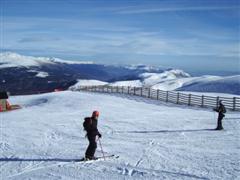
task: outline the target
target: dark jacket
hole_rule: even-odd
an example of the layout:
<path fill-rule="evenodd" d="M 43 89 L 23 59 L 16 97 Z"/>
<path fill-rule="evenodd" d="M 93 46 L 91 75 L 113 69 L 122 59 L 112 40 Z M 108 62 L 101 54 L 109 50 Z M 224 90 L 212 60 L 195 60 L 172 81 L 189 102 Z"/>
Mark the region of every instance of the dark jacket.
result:
<path fill-rule="evenodd" d="M 219 115 L 224 116 L 222 117 L 226 116 L 223 114 L 226 113 L 226 110 L 224 105 L 222 104 L 220 104 L 218 108 L 214 109 L 215 111 L 219 113 Z"/>
<path fill-rule="evenodd" d="M 88 122 L 88 126 L 85 130 L 87 131 L 87 136 L 95 136 L 100 134 L 97 127 L 98 120 L 92 117 L 91 116 L 89 123 Z"/>

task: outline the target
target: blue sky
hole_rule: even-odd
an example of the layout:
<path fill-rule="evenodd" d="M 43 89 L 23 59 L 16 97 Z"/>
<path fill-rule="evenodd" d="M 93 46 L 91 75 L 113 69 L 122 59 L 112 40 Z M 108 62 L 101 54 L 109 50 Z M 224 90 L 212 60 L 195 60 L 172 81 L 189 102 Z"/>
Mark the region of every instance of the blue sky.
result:
<path fill-rule="evenodd" d="M 130 0 L 38 0 L 0 0 L 1 14 L 1 40 L 0 47 L 1 51 L 12 51 L 26 55 L 43 56 L 51 56 L 73 60 L 88 60 L 106 64 L 139 64 L 160 65 L 181 68 L 189 72 L 228 72 L 235 73 L 240 71 L 240 57 L 239 53 L 240 49 L 240 0 L 234 0 Z"/>

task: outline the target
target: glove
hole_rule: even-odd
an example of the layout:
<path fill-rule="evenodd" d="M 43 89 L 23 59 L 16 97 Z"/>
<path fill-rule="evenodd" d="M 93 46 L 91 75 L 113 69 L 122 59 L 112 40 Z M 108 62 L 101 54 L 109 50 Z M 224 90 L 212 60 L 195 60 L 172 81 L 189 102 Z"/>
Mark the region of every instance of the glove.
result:
<path fill-rule="evenodd" d="M 98 136 L 100 138 L 103 136 L 99 133 Z"/>

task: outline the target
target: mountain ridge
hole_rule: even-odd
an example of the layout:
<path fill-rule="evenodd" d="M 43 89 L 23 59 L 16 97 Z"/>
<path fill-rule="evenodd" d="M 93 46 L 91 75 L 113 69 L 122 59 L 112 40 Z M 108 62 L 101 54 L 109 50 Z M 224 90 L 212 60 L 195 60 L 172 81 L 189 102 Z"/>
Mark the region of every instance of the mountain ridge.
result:
<path fill-rule="evenodd" d="M 56 89 L 63 89 L 76 88 L 80 85 L 94 85 L 101 84 L 99 85 L 126 86 L 149 87 L 155 89 L 170 91 L 172 90 L 183 91 L 210 92 L 214 92 L 234 94 L 240 95 L 240 75 L 223 77 L 219 76 L 212 76 L 208 75 L 196 77 L 191 77 L 191 75 L 179 69 L 167 68 L 142 65 L 136 65 L 122 66 L 112 65 L 96 64 L 92 62 L 84 61 L 70 61 L 49 57 L 42 57 L 24 56 L 16 53 L 7 52 L 3 53 L 0 53 L 0 91 L 8 91 L 13 94 L 33 94 L 45 92 L 50 92 Z"/>

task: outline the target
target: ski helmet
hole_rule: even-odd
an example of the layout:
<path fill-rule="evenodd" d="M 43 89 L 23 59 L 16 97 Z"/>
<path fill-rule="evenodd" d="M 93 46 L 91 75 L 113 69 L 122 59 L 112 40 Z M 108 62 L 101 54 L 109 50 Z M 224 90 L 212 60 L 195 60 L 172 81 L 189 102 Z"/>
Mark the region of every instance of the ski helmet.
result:
<path fill-rule="evenodd" d="M 98 117 L 99 116 L 99 112 L 97 111 L 93 111 L 92 116 L 93 117 Z"/>

